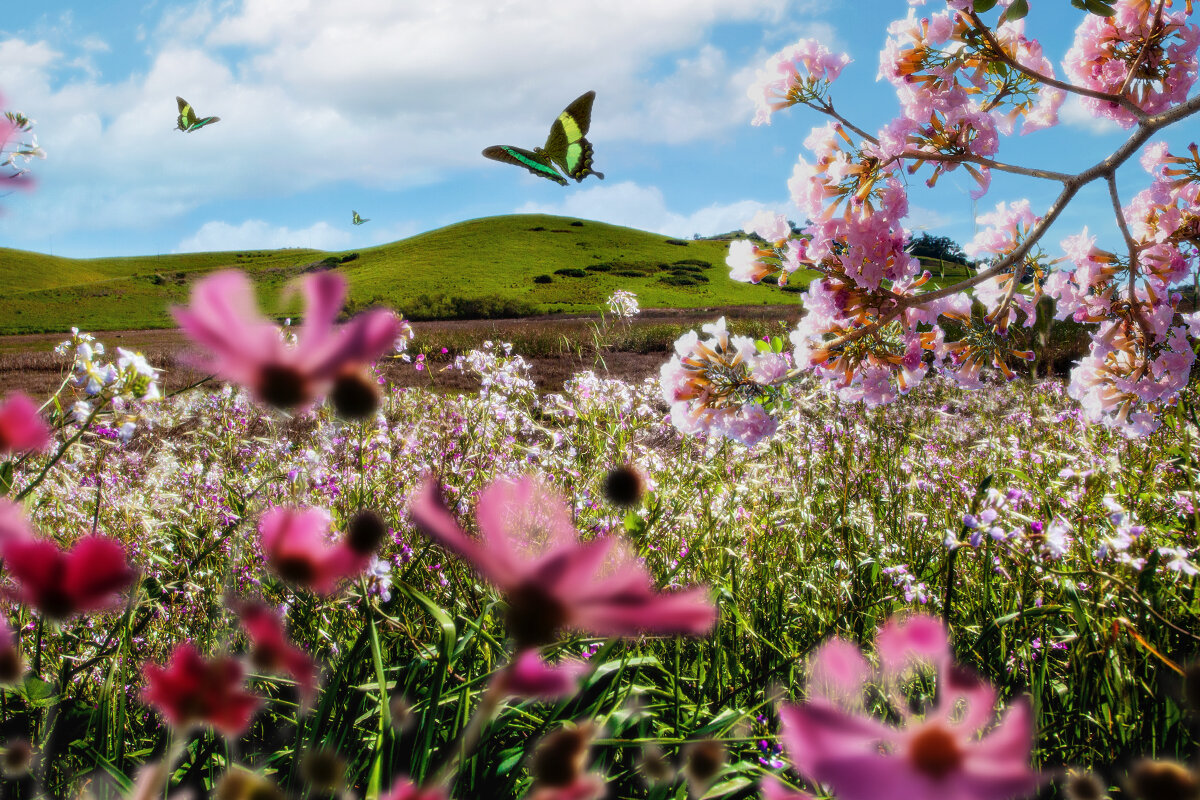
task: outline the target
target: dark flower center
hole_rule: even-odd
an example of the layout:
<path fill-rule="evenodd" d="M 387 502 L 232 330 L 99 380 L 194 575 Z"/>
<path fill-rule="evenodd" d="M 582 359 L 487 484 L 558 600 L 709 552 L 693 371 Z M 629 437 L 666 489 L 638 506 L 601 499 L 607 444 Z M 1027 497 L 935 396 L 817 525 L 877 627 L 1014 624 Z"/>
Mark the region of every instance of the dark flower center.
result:
<path fill-rule="evenodd" d="M 0 684 L 14 684 L 20 681 L 23 673 L 23 667 L 20 650 L 14 646 L 0 649 Z"/>
<path fill-rule="evenodd" d="M 33 750 L 29 742 L 24 739 L 17 739 L 12 741 L 4 748 L 2 759 L 0 759 L 0 768 L 5 776 L 11 778 L 21 777 L 27 772 L 32 761 Z"/>
<path fill-rule="evenodd" d="M 292 408 L 310 399 L 309 383 L 305 376 L 294 367 L 283 365 L 267 365 L 260 370 L 259 378 L 258 394 L 263 401 L 278 408 Z"/>
<path fill-rule="evenodd" d="M 952 733 L 938 725 L 934 724 L 928 726 L 914 736 L 910 743 L 909 756 L 914 767 L 920 772 L 934 779 L 942 779 L 961 765 L 964 755 Z"/>
<path fill-rule="evenodd" d="M 615 505 L 622 506 L 632 506 L 639 502 L 642 496 L 644 487 L 642 477 L 633 467 L 626 465 L 616 468 L 607 474 L 604 483 L 603 491 L 608 500 Z"/>
<path fill-rule="evenodd" d="M 46 586 L 38 595 L 38 609 L 46 616 L 56 620 L 64 620 L 73 614 L 76 608 L 72 597 L 60 587 Z"/>
<path fill-rule="evenodd" d="M 373 510 L 363 510 L 353 515 L 349 521 L 345 535 L 345 544 L 358 555 L 367 556 L 375 554 L 387 533 L 387 527 L 382 517 Z"/>
<path fill-rule="evenodd" d="M 1195 775 L 1183 765 L 1168 761 L 1157 761 L 1146 759 L 1135 764 L 1130 773 L 1130 787 L 1138 800 L 1195 800 L 1200 794 L 1200 783 Z"/>
<path fill-rule="evenodd" d="M 709 783 L 721 769 L 725 761 L 725 746 L 717 740 L 707 739 L 695 743 L 688 750 L 685 771 L 689 779 L 698 784 L 705 785 Z"/>
<path fill-rule="evenodd" d="M 322 791 L 336 791 L 341 785 L 344 775 L 346 766 L 344 760 L 339 757 L 336 752 L 326 749 L 308 751 L 304 759 L 302 770 L 304 776 L 310 785 Z"/>
<path fill-rule="evenodd" d="M 275 570 L 284 580 L 294 584 L 307 585 L 313 582 L 317 574 L 317 568 L 310 558 L 299 555 L 287 555 L 273 559 L 272 564 Z"/>
<path fill-rule="evenodd" d="M 336 413 L 343 418 L 354 420 L 366 418 L 375 413 L 382 401 L 378 385 L 367 375 L 357 371 L 347 371 L 337 376 L 329 394 L 329 399 Z"/>
<path fill-rule="evenodd" d="M 567 621 L 567 610 L 559 600 L 535 583 L 527 582 L 514 588 L 507 596 L 509 609 L 506 619 L 509 634 L 521 649 L 541 646 L 556 641 L 556 633 Z"/>
<path fill-rule="evenodd" d="M 591 726 L 583 726 L 576 728 L 563 728 L 547 736 L 538 747 L 532 758 L 530 770 L 538 786 L 555 787 L 570 786 L 583 771 L 592 733 Z"/>

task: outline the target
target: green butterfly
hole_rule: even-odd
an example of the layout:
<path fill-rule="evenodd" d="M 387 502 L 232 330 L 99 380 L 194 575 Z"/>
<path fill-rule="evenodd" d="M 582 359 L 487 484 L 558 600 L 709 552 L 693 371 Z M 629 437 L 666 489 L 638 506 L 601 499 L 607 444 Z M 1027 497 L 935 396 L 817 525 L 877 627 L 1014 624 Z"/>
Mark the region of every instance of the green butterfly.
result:
<path fill-rule="evenodd" d="M 214 116 L 202 118 L 198 118 L 196 113 L 189 103 L 182 98 L 177 96 L 177 101 L 179 110 L 179 114 L 177 124 L 177 129 L 186 132 L 191 132 L 212 123 L 220 121 L 219 117 Z"/>
<path fill-rule="evenodd" d="M 593 156 L 593 145 L 585 138 L 590 126 L 591 109 L 595 96 L 595 91 L 589 91 L 578 98 L 563 111 L 554 122 L 544 146 L 531 151 L 512 146 L 500 145 L 487 148 L 481 152 L 487 158 L 523 167 L 532 173 L 566 186 L 568 182 L 558 170 L 580 183 L 589 173 L 603 180 L 604 174 L 592 170 Z"/>
<path fill-rule="evenodd" d="M 354 225 L 360 225 L 371 220 L 369 218 L 365 219 L 360 216 L 357 211 L 352 211 L 353 218 L 352 221 Z"/>

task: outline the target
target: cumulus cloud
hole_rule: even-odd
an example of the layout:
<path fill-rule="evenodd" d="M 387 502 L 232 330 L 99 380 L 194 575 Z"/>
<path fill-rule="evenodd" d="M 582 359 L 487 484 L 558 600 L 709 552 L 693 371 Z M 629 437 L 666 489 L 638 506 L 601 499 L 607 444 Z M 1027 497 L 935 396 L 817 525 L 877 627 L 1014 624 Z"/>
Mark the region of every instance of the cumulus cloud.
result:
<path fill-rule="evenodd" d="M 1111 120 L 1096 117 L 1084 107 L 1078 95 L 1070 94 L 1059 110 L 1059 118 L 1061 123 L 1071 127 L 1083 130 L 1098 136 L 1119 133 L 1123 130 L 1118 124 Z"/>
<path fill-rule="evenodd" d="M 783 210 L 785 205 L 774 207 L 755 200 L 745 199 L 723 204 L 712 204 L 685 214 L 669 209 L 661 190 L 653 186 L 642 186 L 630 181 L 607 185 L 599 185 L 578 191 L 556 204 L 526 203 L 514 213 L 543 213 L 579 217 L 685 238 L 697 233 L 707 236 L 739 229 L 757 212 L 764 209 Z"/>
<path fill-rule="evenodd" d="M 262 220 L 252 219 L 236 225 L 223 221 L 210 221 L 205 223 L 193 234 L 183 239 L 173 252 L 178 253 L 212 251 L 275 249 L 298 247 L 325 250 L 340 250 L 348 246 L 352 239 L 351 235 L 322 221 L 305 228 L 294 230 L 285 226 L 275 226 Z"/>

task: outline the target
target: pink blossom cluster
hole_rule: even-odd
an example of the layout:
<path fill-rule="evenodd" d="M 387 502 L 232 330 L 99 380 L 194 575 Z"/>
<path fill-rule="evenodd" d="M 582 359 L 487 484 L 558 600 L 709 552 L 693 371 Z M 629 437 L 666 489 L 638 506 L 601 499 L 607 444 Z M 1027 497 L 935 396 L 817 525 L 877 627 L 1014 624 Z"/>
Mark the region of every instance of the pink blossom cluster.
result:
<path fill-rule="evenodd" d="M 806 240 L 800 239 L 791 239 L 791 225 L 784 215 L 763 210 L 744 226 L 744 232 L 758 237 L 764 241 L 763 246 L 751 239 L 738 240 L 731 243 L 726 262 L 730 269 L 730 277 L 734 280 L 756 284 L 768 276 L 779 275 L 780 285 L 786 284 L 786 277 L 800 268 L 805 257 Z"/>
<path fill-rule="evenodd" d="M 1184 101 L 1197 76 L 1197 48 L 1200 43 L 1200 27 L 1187 21 L 1191 10 L 1159 13 L 1156 4 L 1138 0 L 1120 0 L 1113 7 L 1115 14 L 1109 18 L 1088 14 L 1077 30 L 1075 40 L 1064 61 L 1067 74 L 1073 82 L 1113 98 L 1082 97 L 1082 104 L 1095 116 L 1113 120 L 1124 127 L 1130 127 L 1138 121 L 1138 114 L 1116 101 L 1118 97 L 1131 103 L 1146 114 L 1157 114 Z"/>
<path fill-rule="evenodd" d="M 850 59 L 847 54 L 834 54 L 817 39 L 802 39 L 772 55 L 758 72 L 755 83 L 748 89 L 748 95 L 755 104 L 756 111 L 753 121 L 754 125 L 769 124 L 772 113 L 792 105 L 814 101 L 822 97 Z"/>
<path fill-rule="evenodd" d="M 780 354 L 761 353 L 749 337 L 729 336 L 724 316 L 716 322 L 704 325 L 702 330 L 710 336 L 704 341 L 692 330 L 675 342 L 676 355 L 660 369 L 660 382 L 664 399 L 671 405 L 671 420 L 680 431 L 722 436 L 749 446 L 774 433 L 778 424 L 759 401 L 765 386 L 782 378 L 787 371 L 787 363 Z"/>
<path fill-rule="evenodd" d="M 1196 313 L 1179 318 L 1176 309 L 1181 297 L 1170 288 L 1200 265 L 1197 255 L 1197 200 L 1200 195 L 1200 163 L 1193 144 L 1190 158 L 1170 154 L 1165 144 L 1155 143 L 1144 149 L 1141 163 L 1153 177 L 1150 187 L 1138 193 L 1122 211 L 1131 236 L 1135 260 L 1097 248 L 1087 230 L 1063 240 L 1061 247 L 1074 268 L 1055 271 L 1046 281 L 1046 292 L 1057 300 L 1057 318 L 1100 323 L 1086 355 L 1071 372 L 1069 394 L 1081 404 L 1088 419 L 1118 429 L 1130 436 L 1144 435 L 1158 428 L 1157 411 L 1173 401 L 1187 384 L 1195 357 L 1188 336 L 1199 333 Z"/>

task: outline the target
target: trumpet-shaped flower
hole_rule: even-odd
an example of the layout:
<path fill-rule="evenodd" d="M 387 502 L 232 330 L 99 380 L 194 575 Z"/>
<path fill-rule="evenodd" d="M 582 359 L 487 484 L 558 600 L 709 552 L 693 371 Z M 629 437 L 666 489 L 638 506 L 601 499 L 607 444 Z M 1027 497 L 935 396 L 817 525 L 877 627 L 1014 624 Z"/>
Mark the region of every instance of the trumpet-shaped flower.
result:
<path fill-rule="evenodd" d="M 401 332 L 400 321 L 392 311 L 376 310 L 363 313 L 341 326 L 334 325 L 346 294 L 346 280 L 338 274 L 328 272 L 307 276 L 300 287 L 306 301 L 306 316 L 294 345 L 289 345 L 277 326 L 258 314 L 250 281 L 239 271 L 222 271 L 200 281 L 193 287 L 190 306 L 173 308 L 173 314 L 186 334 L 209 352 L 197 365 L 223 378 L 247 386 L 259 400 L 280 408 L 305 407 L 321 397 L 338 375 L 372 361 L 391 349 Z"/>
<path fill-rule="evenodd" d="M 50 443 L 50 430 L 38 414 L 37 404 L 27 396 L 21 393 L 14 393 L 0 408 L 0 454 L 30 450 L 42 450 Z"/>
<path fill-rule="evenodd" d="M 189 641 L 175 647 L 167 666 L 148 664 L 143 668 L 147 686 L 143 693 L 143 701 L 157 708 L 173 727 L 179 730 L 186 730 L 196 725 L 207 724 L 226 736 L 237 737 L 248 728 L 252 715 L 261 703 L 261 699 L 243 689 L 244 672 L 240 662 L 230 656 L 205 660 Z"/>
<path fill-rule="evenodd" d="M 114 604 L 117 595 L 131 584 L 136 575 L 126 561 L 125 550 L 117 541 L 98 535 L 89 535 L 80 540 L 68 553 L 51 541 L 18 535 L 0 542 L 0 551 L 8 571 L 17 586 L 9 594 L 18 602 L 23 603 L 54 619 L 63 620 L 81 613 L 104 609 Z"/>
<path fill-rule="evenodd" d="M 892 703 L 903 724 L 895 728 L 862 713 L 863 679 L 872 670 L 854 645 L 835 639 L 823 646 L 813 658 L 814 681 L 808 703 L 780 708 L 785 747 L 797 771 L 831 788 L 839 800 L 910 800 L 935 797 L 950 800 L 1007 800 L 1032 795 L 1043 781 L 1028 765 L 1034 734 L 1031 710 L 1026 702 L 1015 703 L 1002 718 L 995 719 L 996 692 L 985 683 L 954 667 L 944 626 L 934 618 L 918 616 L 903 622 L 890 621 L 879 634 L 880 684 L 889 695 L 900 695 L 900 685 L 918 665 L 932 665 L 937 672 L 938 700 L 923 714 L 912 713 L 900 697 Z"/>
<path fill-rule="evenodd" d="M 505 594 L 509 607 L 508 630 L 521 648 L 534 647 L 554 641 L 561 628 L 576 628 L 602 635 L 636 635 L 640 633 L 701 634 L 712 628 L 717 612 L 701 587 L 667 594 L 654 591 L 645 568 L 610 536 L 580 543 L 570 520 L 570 510 L 560 497 L 534 479 L 527 477 L 515 480 L 499 478 L 480 494 L 476 516 L 482 536 L 480 541 L 465 533 L 442 503 L 437 483 L 429 480 L 418 492 L 412 507 L 413 519 L 434 541 L 466 558 L 481 574 Z"/>

